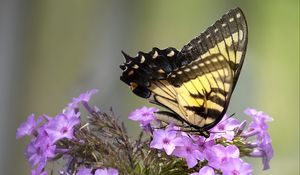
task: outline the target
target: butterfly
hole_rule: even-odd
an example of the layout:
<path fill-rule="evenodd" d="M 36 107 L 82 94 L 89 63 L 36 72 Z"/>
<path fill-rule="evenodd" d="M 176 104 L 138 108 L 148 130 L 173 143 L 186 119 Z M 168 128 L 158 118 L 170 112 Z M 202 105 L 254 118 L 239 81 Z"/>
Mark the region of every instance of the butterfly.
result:
<path fill-rule="evenodd" d="M 185 45 L 180 51 L 172 47 L 161 49 L 154 47 L 149 53 L 139 52 L 136 57 L 132 57 L 122 51 L 125 58 L 124 64 L 119 67 L 123 70 L 120 79 L 128 85 L 134 94 L 149 100 L 149 102 L 165 107 L 167 111 L 160 111 L 155 114 L 157 118 L 166 123 L 173 123 L 179 127 L 198 132 L 201 135 L 208 137 L 210 129 L 220 122 L 227 109 L 244 61 L 247 46 L 248 34 L 247 23 L 244 15 L 240 7 L 232 10 L 225 14 L 211 26 L 198 36 Z"/>

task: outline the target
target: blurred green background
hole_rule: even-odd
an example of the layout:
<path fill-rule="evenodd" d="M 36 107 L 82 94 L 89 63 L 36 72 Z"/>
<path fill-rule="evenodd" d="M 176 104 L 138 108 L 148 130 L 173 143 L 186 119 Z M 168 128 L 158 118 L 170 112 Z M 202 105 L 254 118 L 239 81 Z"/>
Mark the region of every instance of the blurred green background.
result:
<path fill-rule="evenodd" d="M 103 110 L 107 111 L 111 105 L 130 129 L 130 133 L 134 136 L 139 129 L 138 124 L 127 120 L 127 115 L 134 109 L 143 105 L 152 106 L 142 99 L 132 94 L 126 85 L 119 80 L 121 71 L 118 67 L 123 61 L 121 49 L 133 56 L 140 50 L 147 52 L 151 50 L 153 46 L 164 48 L 171 46 L 179 49 L 230 9 L 238 6 L 242 8 L 246 16 L 249 27 L 249 40 L 245 63 L 227 113 L 236 113 L 238 117 L 245 117 L 242 111 L 247 107 L 253 107 L 264 111 L 275 119 L 269 128 L 273 143 L 275 155 L 271 163 L 271 169 L 267 171 L 262 171 L 261 159 L 248 159 L 254 166 L 254 174 L 281 174 L 294 175 L 299 174 L 299 0 L 286 1 L 274 0 L 261 1 L 257 0 L 231 1 L 204 0 L 182 1 L 177 0 L 127 1 L 90 1 L 77 0 L 67 1 L 41 1 L 33 0 L 25 1 L 17 0 L 15 1 L 0 1 L 0 143 L 0 167 L 2 175 L 19 174 L 30 174 L 30 167 L 23 155 L 25 148 L 26 139 L 15 141 L 15 131 L 18 126 L 30 113 L 54 115 L 62 110 L 71 98 L 89 89 L 96 88 L 100 90 L 98 94 L 93 97 L 92 103 L 96 104 Z"/>

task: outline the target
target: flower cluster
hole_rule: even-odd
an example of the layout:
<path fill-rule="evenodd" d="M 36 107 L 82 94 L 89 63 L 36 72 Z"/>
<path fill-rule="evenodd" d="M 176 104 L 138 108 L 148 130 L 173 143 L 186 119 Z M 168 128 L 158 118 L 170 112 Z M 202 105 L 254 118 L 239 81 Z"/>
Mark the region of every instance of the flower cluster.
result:
<path fill-rule="evenodd" d="M 151 148 L 162 150 L 168 155 L 170 155 L 184 159 L 186 161 L 188 168 L 198 167 L 199 171 L 191 174 L 194 175 L 207 174 L 211 175 L 216 174 L 231 175 L 240 174 L 249 175 L 252 171 L 252 166 L 248 163 L 244 161 L 241 157 L 245 156 L 256 157 L 262 157 L 264 170 L 269 168 L 269 162 L 273 156 L 273 151 L 271 143 L 271 139 L 268 133 L 268 127 L 266 123 L 273 120 L 263 112 L 248 108 L 244 112 L 253 119 L 246 130 L 246 121 L 241 122 L 234 118 L 225 116 L 223 118 L 216 126 L 211 129 L 209 138 L 180 131 L 181 129 L 171 124 L 164 129 L 156 129 L 152 128 L 153 132 L 153 138 L 150 144 Z M 134 111 L 129 117 L 129 118 L 140 122 L 143 129 L 145 128 L 145 119 L 147 125 L 156 120 L 154 116 L 155 109 L 143 107 Z"/>
<path fill-rule="evenodd" d="M 27 147 L 26 153 L 25 154 L 28 160 L 32 167 L 32 175 L 46 175 L 48 174 L 45 168 L 48 162 L 54 159 L 59 155 L 63 154 L 68 155 L 68 151 L 72 150 L 61 146 L 66 141 L 72 142 L 78 140 L 75 136 L 75 131 L 80 125 L 81 121 L 80 119 L 79 104 L 81 104 L 89 111 L 93 110 L 88 103 L 91 96 L 97 92 L 97 90 L 90 90 L 76 98 L 74 98 L 62 112 L 53 117 L 45 115 L 40 116 L 35 120 L 34 114 L 29 115 L 26 121 L 20 125 L 21 126 L 17 129 L 16 138 L 21 138 L 25 136 L 31 136 L 31 140 Z M 93 174 L 96 175 L 117 175 L 118 171 L 114 169 L 97 169 Z M 76 175 L 92 175 L 92 169 L 90 169 L 83 167 L 77 171 Z M 68 175 L 70 173 L 61 171 L 61 175 L 62 174 Z"/>
<path fill-rule="evenodd" d="M 247 127 L 246 121 L 241 122 L 231 116 L 225 115 L 221 121 L 209 131 L 209 137 L 205 137 L 193 132 L 185 132 L 172 123 L 165 127 L 154 115 L 159 109 L 143 107 L 135 110 L 129 115 L 129 119 L 139 122 L 143 130 L 137 139 L 131 139 L 128 135 L 125 126 L 115 116 L 111 109 L 110 114 L 102 112 L 99 108 L 90 106 L 89 101 L 91 97 L 98 90 L 90 90 L 73 99 L 62 112 L 53 117 L 42 115 L 35 118 L 34 114 L 29 115 L 27 119 L 17 130 L 16 136 L 18 139 L 27 136 L 31 137 L 25 153 L 26 157 L 32 168 L 31 175 L 48 175 L 49 164 L 55 162 L 64 163 L 59 171 L 59 175 L 107 175 L 130 174 L 156 174 L 165 175 L 170 174 L 198 175 L 203 174 L 212 175 L 216 174 L 229 175 L 241 174 L 246 175 L 251 174 L 253 170 L 251 165 L 243 160 L 244 156 L 262 158 L 263 169 L 269 169 L 269 163 L 273 156 L 273 151 L 267 123 L 274 120 L 263 112 L 252 109 L 246 109 L 245 113 L 252 118 Z M 84 112 L 88 113 L 86 118 L 82 118 Z"/>

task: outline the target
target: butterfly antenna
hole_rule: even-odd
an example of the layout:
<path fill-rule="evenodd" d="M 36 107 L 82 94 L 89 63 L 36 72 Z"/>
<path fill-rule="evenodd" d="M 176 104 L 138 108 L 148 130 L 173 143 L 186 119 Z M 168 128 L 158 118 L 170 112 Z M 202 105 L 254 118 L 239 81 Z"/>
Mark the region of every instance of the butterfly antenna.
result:
<path fill-rule="evenodd" d="M 235 114 L 236 113 L 232 113 L 227 119 L 233 117 Z"/>

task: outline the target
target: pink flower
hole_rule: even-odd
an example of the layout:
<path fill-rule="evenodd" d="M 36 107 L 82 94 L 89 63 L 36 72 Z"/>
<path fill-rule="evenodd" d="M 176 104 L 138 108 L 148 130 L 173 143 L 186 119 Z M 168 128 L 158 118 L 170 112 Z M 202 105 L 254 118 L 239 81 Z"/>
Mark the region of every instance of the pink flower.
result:
<path fill-rule="evenodd" d="M 51 158 L 55 156 L 55 152 L 56 146 L 52 144 L 52 141 L 47 137 L 41 136 L 39 137 L 38 137 L 34 140 L 31 141 L 27 147 L 26 153 L 25 154 L 29 162 L 32 166 L 39 164 L 47 165 L 46 164 L 46 162 L 48 158 Z"/>
<path fill-rule="evenodd" d="M 247 108 L 245 111 L 246 114 L 252 117 L 252 121 L 249 125 L 249 129 L 251 132 L 255 131 L 258 135 L 256 136 L 258 136 L 260 140 L 269 140 L 270 142 L 270 138 L 268 134 L 268 127 L 267 122 L 273 121 L 273 118 L 269 117 L 268 115 L 261 111 L 256 111 L 255 109 Z"/>
<path fill-rule="evenodd" d="M 62 114 L 58 114 L 56 117 L 51 120 L 50 120 L 45 129 L 49 136 L 53 141 L 54 142 L 60 139 L 64 138 L 71 139 L 73 138 L 74 126 L 80 123 L 80 122 L 79 118 L 75 117 L 70 117 L 69 119 L 66 115 Z"/>
<path fill-rule="evenodd" d="M 177 131 L 172 130 L 172 127 L 169 127 L 165 130 L 159 129 L 154 131 L 153 135 L 153 139 L 150 144 L 150 147 L 153 148 L 160 149 L 164 149 L 166 153 L 166 154 L 171 155 L 174 150 L 176 146 L 183 146 L 182 139 L 179 135 L 178 137 Z"/>
<path fill-rule="evenodd" d="M 250 108 L 249 108 L 245 110 L 246 114 L 252 117 L 252 121 L 249 126 L 249 129 L 241 135 L 245 137 L 256 136 L 256 140 L 252 142 L 256 142 L 257 148 L 256 146 L 251 154 L 250 152 L 250 156 L 255 157 L 262 157 L 263 165 L 263 169 L 265 170 L 270 168 L 269 163 L 270 161 L 273 157 L 273 148 L 271 142 L 271 138 L 269 135 L 267 122 L 273 121 L 273 118 L 269 117 L 266 113 Z"/>
<path fill-rule="evenodd" d="M 247 163 L 242 161 L 241 159 L 236 158 L 234 159 L 230 159 L 226 162 L 223 165 L 221 169 L 223 175 L 251 175 L 253 170 L 251 165 Z"/>
<path fill-rule="evenodd" d="M 273 157 L 273 148 L 271 144 L 272 143 L 263 143 L 259 144 L 256 148 L 254 148 L 253 152 L 250 153 L 250 156 L 255 157 L 260 157 L 262 158 L 263 166 L 263 170 L 266 170 L 270 168 L 269 163 L 270 161 Z"/>
<path fill-rule="evenodd" d="M 35 114 L 30 114 L 32 115 L 29 115 L 26 121 L 20 125 L 18 129 L 17 128 L 16 138 L 18 139 L 26 135 L 32 135 L 33 133 L 36 129 L 38 125 L 42 120 L 42 119 L 40 116 L 37 121 L 35 120 L 34 115 Z"/>
<path fill-rule="evenodd" d="M 211 134 L 213 139 L 221 138 L 222 137 L 228 140 L 232 140 L 234 137 L 234 129 L 240 126 L 240 122 L 236 119 L 231 117 L 232 118 L 227 118 L 229 117 L 225 114 L 221 121 L 214 127 L 210 130 Z"/>
<path fill-rule="evenodd" d="M 98 90 L 96 89 L 91 89 L 93 90 L 89 90 L 84 93 L 81 94 L 77 97 L 73 98 L 71 103 L 68 104 L 68 107 L 71 108 L 78 108 L 78 104 L 81 102 L 88 102 L 90 100 L 91 96 L 98 92 Z"/>
<path fill-rule="evenodd" d="M 236 146 L 232 145 L 225 147 L 222 145 L 219 144 L 215 145 L 209 149 L 206 149 L 205 154 L 207 160 L 209 165 L 217 169 L 218 169 L 223 166 L 224 163 L 228 161 L 228 159 L 235 158 L 239 158 L 239 150 Z"/>
<path fill-rule="evenodd" d="M 200 151 L 203 153 L 205 150 L 211 148 L 214 144 L 215 146 L 215 141 L 214 139 L 210 139 L 214 136 L 210 136 L 209 138 L 202 137 L 204 136 L 199 136 L 196 140 L 195 138 L 195 143 L 200 147 Z"/>
<path fill-rule="evenodd" d="M 202 153 L 200 152 L 199 147 L 199 146 L 192 142 L 191 138 L 184 136 L 181 137 L 183 145 L 184 146 L 176 146 L 175 150 L 173 151 L 173 155 L 187 159 L 186 160 L 189 168 L 191 168 L 198 164 L 198 160 L 204 160 L 204 157 Z"/>
<path fill-rule="evenodd" d="M 157 112 L 158 110 L 157 108 L 153 108 L 153 107 L 150 108 L 144 107 L 137 109 L 130 113 L 129 115 L 129 119 L 131 119 L 131 120 L 140 122 L 141 126 L 144 127 L 148 125 L 154 120 L 155 120 L 154 112 Z"/>
<path fill-rule="evenodd" d="M 95 111 L 90 107 L 88 103 L 92 95 L 93 95 L 99 91 L 96 89 L 91 89 L 93 90 L 86 91 L 86 92 L 81 94 L 77 97 L 73 98 L 71 102 L 69 103 L 67 108 L 62 112 L 65 114 L 70 114 L 75 113 L 76 115 L 79 109 L 78 108 L 79 103 L 83 103 L 82 104 L 86 109 L 87 111 L 91 113 Z"/>

